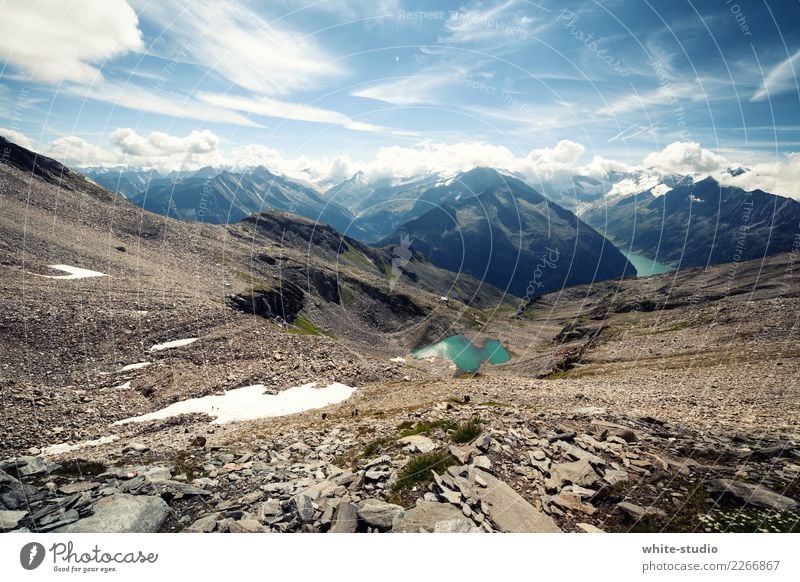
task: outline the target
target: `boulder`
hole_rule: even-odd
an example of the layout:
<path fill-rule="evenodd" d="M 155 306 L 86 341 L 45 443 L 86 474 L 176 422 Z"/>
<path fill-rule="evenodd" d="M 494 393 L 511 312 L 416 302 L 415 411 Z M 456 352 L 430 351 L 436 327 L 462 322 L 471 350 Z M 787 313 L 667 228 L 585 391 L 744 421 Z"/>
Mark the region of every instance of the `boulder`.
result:
<path fill-rule="evenodd" d="M 153 533 L 158 532 L 171 511 L 168 506 L 160 496 L 139 496 L 124 494 L 116 494 L 97 501 L 94 506 L 94 514 L 90 516 L 54 530 L 63 533 Z"/>
<path fill-rule="evenodd" d="M 15 529 L 21 520 L 29 513 L 23 510 L 0 510 L 0 531 L 5 531 Z"/>
<path fill-rule="evenodd" d="M 439 445 L 429 438 L 422 435 L 413 435 L 399 439 L 400 444 L 406 445 L 406 450 L 411 453 L 415 453 L 417 452 L 425 454 L 429 453 L 436 449 Z"/>
<path fill-rule="evenodd" d="M 631 429 L 625 426 L 609 422 L 593 420 L 586 432 L 591 435 L 597 435 L 600 440 L 604 440 L 608 437 L 613 436 L 617 437 L 629 443 L 638 441 L 638 437 Z"/>
<path fill-rule="evenodd" d="M 398 505 L 392 504 L 376 499 L 368 499 L 363 501 L 358 505 L 357 512 L 359 518 L 369 526 L 386 530 L 391 528 L 395 517 L 403 511 L 403 507 Z"/>
<path fill-rule="evenodd" d="M 434 526 L 434 533 L 480 533 L 481 531 L 471 520 L 464 518 L 459 518 L 457 519 L 448 520 L 437 522 Z"/>
<path fill-rule="evenodd" d="M 413 508 L 398 513 L 392 524 L 392 532 L 399 533 L 410 533 L 433 532 L 438 523 L 464 519 L 461 509 L 451 504 L 420 500 Z"/>
<path fill-rule="evenodd" d="M 356 506 L 348 502 L 340 501 L 336 508 L 329 533 L 353 533 L 357 530 L 358 514 Z"/>
<path fill-rule="evenodd" d="M 729 479 L 717 479 L 708 483 L 707 488 L 710 493 L 717 494 L 733 499 L 742 504 L 777 511 L 795 511 L 798 507 L 798 502 L 761 485 Z"/>
<path fill-rule="evenodd" d="M 557 532 L 561 531 L 552 519 L 541 511 L 535 508 L 504 482 L 484 471 L 476 470 L 476 474 L 486 483 L 486 487 L 475 488 L 475 494 L 486 517 L 492 521 L 497 529 L 504 532 L 523 533 Z"/>
<path fill-rule="evenodd" d="M 620 510 L 632 520 L 637 522 L 649 518 L 661 518 L 666 517 L 666 513 L 662 510 L 651 506 L 644 507 L 627 502 L 621 502 L 617 504 L 617 508 Z"/>
<path fill-rule="evenodd" d="M 556 464 L 551 467 L 551 475 L 546 484 L 547 490 L 557 490 L 567 484 L 571 484 L 578 485 L 582 487 L 592 487 L 596 485 L 601 478 L 594 469 L 590 461 L 584 458 L 573 462 Z"/>

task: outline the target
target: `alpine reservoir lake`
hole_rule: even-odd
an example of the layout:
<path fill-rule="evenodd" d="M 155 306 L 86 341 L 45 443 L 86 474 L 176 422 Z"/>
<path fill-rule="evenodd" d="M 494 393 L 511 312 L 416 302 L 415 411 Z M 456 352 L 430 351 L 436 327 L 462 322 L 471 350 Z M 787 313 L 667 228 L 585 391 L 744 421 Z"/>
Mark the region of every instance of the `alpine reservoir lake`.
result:
<path fill-rule="evenodd" d="M 644 277 L 666 273 L 676 270 L 674 268 L 636 253 L 631 253 L 622 251 L 622 254 L 632 263 L 636 270 L 637 277 Z"/>
<path fill-rule="evenodd" d="M 456 365 L 459 370 L 466 372 L 476 372 L 485 361 L 491 364 L 500 364 L 508 362 L 512 357 L 499 340 L 487 340 L 482 347 L 478 347 L 471 342 L 463 335 L 454 335 L 413 352 L 414 357 L 420 359 L 435 357 L 440 357 L 448 359 Z"/>

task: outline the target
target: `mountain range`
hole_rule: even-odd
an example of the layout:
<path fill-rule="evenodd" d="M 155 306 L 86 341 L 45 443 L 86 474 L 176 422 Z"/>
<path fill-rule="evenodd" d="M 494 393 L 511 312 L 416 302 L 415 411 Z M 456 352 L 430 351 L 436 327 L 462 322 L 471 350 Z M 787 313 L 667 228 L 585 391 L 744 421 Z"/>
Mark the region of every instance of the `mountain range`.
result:
<path fill-rule="evenodd" d="M 659 195 L 650 190 L 631 195 L 614 198 L 586 208 L 580 213 L 581 218 L 601 232 L 621 249 L 632 251 L 657 261 L 681 268 L 747 260 L 792 250 L 796 244 L 800 219 L 800 202 L 758 190 L 748 192 L 739 188 L 721 185 L 710 176 L 697 182 L 685 181 Z"/>

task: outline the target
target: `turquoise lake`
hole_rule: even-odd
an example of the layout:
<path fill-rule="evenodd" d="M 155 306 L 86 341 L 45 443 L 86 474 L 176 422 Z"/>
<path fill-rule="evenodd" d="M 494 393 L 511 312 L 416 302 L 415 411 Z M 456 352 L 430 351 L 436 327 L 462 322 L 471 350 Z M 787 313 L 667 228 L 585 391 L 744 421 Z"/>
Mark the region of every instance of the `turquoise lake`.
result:
<path fill-rule="evenodd" d="M 462 335 L 455 335 L 425 347 L 414 352 L 413 356 L 419 359 L 433 357 L 441 357 L 451 360 L 461 371 L 474 372 L 478 370 L 483 362 L 487 362 L 491 364 L 501 364 L 509 361 L 511 356 L 499 340 L 487 340 L 482 347 L 477 347 Z"/>
<path fill-rule="evenodd" d="M 632 253 L 622 252 L 635 268 L 637 273 L 637 277 L 643 277 L 671 272 L 674 268 L 659 262 L 650 259 L 640 254 Z"/>

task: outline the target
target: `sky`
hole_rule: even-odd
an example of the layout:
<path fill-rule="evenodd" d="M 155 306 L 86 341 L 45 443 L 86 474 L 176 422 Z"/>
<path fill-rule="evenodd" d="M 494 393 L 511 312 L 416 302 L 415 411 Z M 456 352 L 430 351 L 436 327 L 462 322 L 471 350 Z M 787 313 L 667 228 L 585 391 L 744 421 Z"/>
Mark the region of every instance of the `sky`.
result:
<path fill-rule="evenodd" d="M 0 0 L 0 134 L 74 166 L 137 166 L 162 170 L 257 165 L 324 184 L 345 178 L 359 169 L 374 175 L 398 175 L 490 165 L 541 177 L 564 171 L 602 174 L 612 169 L 647 166 L 665 171 L 708 172 L 739 165 L 754 169 L 747 184 L 800 197 L 800 0 L 731 0 L 659 2 L 655 0 L 540 1 L 271 0 L 267 2 L 239 0 Z"/>

